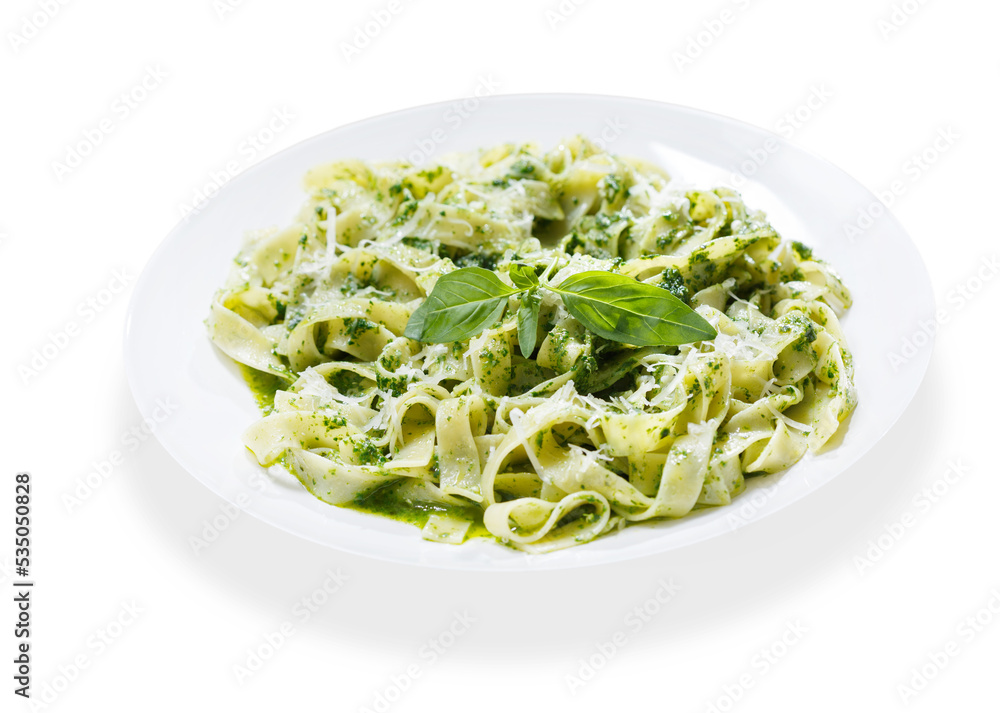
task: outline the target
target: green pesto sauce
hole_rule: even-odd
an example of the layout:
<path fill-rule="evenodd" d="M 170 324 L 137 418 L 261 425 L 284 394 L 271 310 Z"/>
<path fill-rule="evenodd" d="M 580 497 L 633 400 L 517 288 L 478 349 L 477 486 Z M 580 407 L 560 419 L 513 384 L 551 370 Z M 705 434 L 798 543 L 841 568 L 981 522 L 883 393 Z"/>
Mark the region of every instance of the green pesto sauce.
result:
<path fill-rule="evenodd" d="M 257 405 L 264 415 L 271 413 L 276 392 L 286 383 L 280 378 L 271 374 L 254 369 L 243 364 L 239 364 L 242 375 L 253 394 Z"/>
<path fill-rule="evenodd" d="M 450 515 L 471 521 L 472 523 L 465 540 L 475 537 L 493 537 L 483 525 L 483 510 L 476 506 L 451 506 L 433 502 L 421 501 L 410 501 L 402 497 L 398 492 L 401 481 L 397 481 L 358 496 L 353 502 L 343 506 L 358 511 L 377 515 L 423 528 L 431 515 L 435 514 Z"/>
<path fill-rule="evenodd" d="M 471 505 L 466 507 L 452 506 L 429 502 L 409 502 L 397 493 L 401 481 L 396 481 L 358 497 L 354 502 L 342 506 L 353 510 L 377 515 L 423 528 L 431 514 L 447 514 L 472 521 L 471 526 L 466 536 L 466 540 L 476 537 L 493 537 L 483 525 L 483 512 L 481 508 Z M 241 364 L 240 368 L 243 377 L 253 394 L 258 407 L 266 415 L 272 412 L 276 392 L 286 383 L 278 377 Z M 293 472 L 282 457 L 281 461 L 289 471 Z"/>

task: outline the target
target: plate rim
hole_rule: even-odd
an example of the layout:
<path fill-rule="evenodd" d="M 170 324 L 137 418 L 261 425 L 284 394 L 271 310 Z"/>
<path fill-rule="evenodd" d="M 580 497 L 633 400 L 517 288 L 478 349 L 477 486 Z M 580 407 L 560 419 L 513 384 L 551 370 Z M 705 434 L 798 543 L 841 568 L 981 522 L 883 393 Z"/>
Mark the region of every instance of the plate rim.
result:
<path fill-rule="evenodd" d="M 708 541 L 756 523 L 820 490 L 837 476 L 856 466 L 893 428 L 910 407 L 926 378 L 937 335 L 930 335 L 928 343 L 913 360 L 916 372 L 905 396 L 893 415 L 882 424 L 881 432 L 856 453 L 853 458 L 829 477 L 783 501 L 773 508 L 739 526 L 701 535 L 688 542 L 666 537 L 652 538 L 624 550 L 605 552 L 600 557 L 588 556 L 585 545 L 540 555 L 519 554 L 517 561 L 496 562 L 462 561 L 454 556 L 429 560 L 373 552 L 350 541 L 335 544 L 278 522 L 256 506 L 257 500 L 240 503 L 203 478 L 176 453 L 156 429 L 152 433 L 174 462 L 213 494 L 259 520 L 295 536 L 335 550 L 387 562 L 459 571 L 481 572 L 545 571 L 612 564 L 655 555 Z M 623 103 L 655 111 L 669 111 L 696 118 L 709 118 L 719 123 L 750 131 L 793 148 L 813 161 L 833 170 L 863 192 L 868 200 L 878 202 L 877 196 L 865 185 L 832 161 L 770 130 L 733 117 L 680 104 L 630 96 L 565 92 L 528 92 L 477 97 L 478 101 L 490 104 L 531 101 L 574 101 Z M 300 140 L 250 166 L 225 183 L 202 207 L 215 203 L 220 195 L 232 192 L 248 181 L 263 173 L 286 155 L 370 123 L 450 107 L 463 96 L 384 112 L 336 126 Z M 143 390 L 132 354 L 136 347 L 132 338 L 134 319 L 155 265 L 186 226 L 200 217 L 189 214 L 180 218 L 159 242 L 143 266 L 130 296 L 123 332 L 124 369 L 133 400 L 142 416 L 148 417 L 139 395 Z M 892 228 L 903 235 L 912 248 L 920 268 L 920 275 L 911 275 L 922 287 L 916 294 L 930 298 L 930 315 L 936 307 L 930 275 L 922 252 L 889 207 L 879 219 L 890 221 Z M 513 551 L 485 537 L 482 542 L 508 554 Z M 420 540 L 419 531 L 410 525 L 406 531 L 409 537 Z M 808 453 L 798 464 L 815 457 Z M 470 547 L 472 541 L 457 547 Z"/>

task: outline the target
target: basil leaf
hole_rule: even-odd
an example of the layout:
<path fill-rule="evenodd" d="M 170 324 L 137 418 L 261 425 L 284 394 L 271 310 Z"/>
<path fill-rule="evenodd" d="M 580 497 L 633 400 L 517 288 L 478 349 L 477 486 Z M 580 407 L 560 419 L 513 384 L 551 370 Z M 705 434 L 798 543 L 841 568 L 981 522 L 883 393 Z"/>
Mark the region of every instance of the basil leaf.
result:
<path fill-rule="evenodd" d="M 493 272 L 477 267 L 469 267 L 456 270 L 441 277 L 425 300 L 411 316 L 404 332 L 405 337 L 427 343 L 447 343 L 465 340 L 477 334 L 500 318 L 506 306 L 507 298 L 519 292 L 502 282 Z"/>
<path fill-rule="evenodd" d="M 697 313 L 665 289 L 641 282 L 620 274 L 597 271 L 586 271 L 568 277 L 557 287 L 549 287 L 561 295 L 566 309 L 590 331 L 606 339 L 635 346 L 673 346 L 716 337 L 716 331 Z"/>
<path fill-rule="evenodd" d="M 540 307 L 540 295 L 533 289 L 522 296 L 522 302 L 518 314 L 518 340 L 521 353 L 526 359 L 530 359 L 536 345 Z"/>
<path fill-rule="evenodd" d="M 533 268 L 519 263 L 513 263 L 509 266 L 508 273 L 512 282 L 518 287 L 522 289 L 527 289 L 540 284 Z"/>

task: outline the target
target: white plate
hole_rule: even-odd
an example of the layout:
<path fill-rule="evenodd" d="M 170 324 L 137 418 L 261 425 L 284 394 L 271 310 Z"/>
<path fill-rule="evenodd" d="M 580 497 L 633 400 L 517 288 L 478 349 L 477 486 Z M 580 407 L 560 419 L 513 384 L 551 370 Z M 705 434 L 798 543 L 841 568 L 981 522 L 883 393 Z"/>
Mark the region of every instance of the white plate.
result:
<path fill-rule="evenodd" d="M 934 313 L 933 291 L 918 252 L 894 218 L 884 214 L 856 240 L 846 239 L 843 227 L 877 199 L 841 170 L 776 136 L 753 126 L 688 108 L 640 100 L 586 95 L 515 95 L 424 106 L 377 117 L 324 133 L 281 152 L 234 179 L 195 215 L 175 228 L 155 253 L 135 287 L 126 324 L 125 365 L 134 396 L 142 414 L 153 418 L 158 399 L 170 398 L 179 409 L 158 427 L 155 435 L 174 458 L 215 493 L 274 526 L 337 549 L 393 561 L 470 570 L 509 570 L 565 568 L 624 560 L 687 545 L 733 530 L 801 499 L 853 464 L 887 432 L 913 398 L 930 360 L 929 344 L 904 364 L 893 366 L 888 357 Z M 749 206 L 764 209 L 782 236 L 809 244 L 840 271 L 856 300 L 843 323 L 855 358 L 860 403 L 839 446 L 817 457 L 809 457 L 782 474 L 749 480 L 749 489 L 729 506 L 698 511 L 679 520 L 634 526 L 589 544 L 546 555 L 527 556 L 481 538 L 457 547 L 425 542 L 415 527 L 322 503 L 297 484 L 266 477 L 239 440 L 243 430 L 259 417 L 252 395 L 228 360 L 210 344 L 203 324 L 213 293 L 222 283 L 246 231 L 289 224 L 305 197 L 300 181 L 309 167 L 350 156 L 369 160 L 406 158 L 417 164 L 447 151 L 475 149 L 508 141 L 537 141 L 545 149 L 575 132 L 604 138 L 612 152 L 654 160 L 676 176 L 700 184 L 730 184 L 742 164 L 753 180 L 740 187 Z M 764 497 L 752 491 L 777 483 Z"/>

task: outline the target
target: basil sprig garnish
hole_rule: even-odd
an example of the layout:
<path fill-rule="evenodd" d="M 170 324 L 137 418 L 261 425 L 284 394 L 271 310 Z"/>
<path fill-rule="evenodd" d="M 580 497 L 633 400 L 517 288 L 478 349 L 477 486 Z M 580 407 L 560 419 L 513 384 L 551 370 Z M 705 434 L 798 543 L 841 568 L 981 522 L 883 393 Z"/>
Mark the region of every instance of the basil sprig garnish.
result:
<path fill-rule="evenodd" d="M 520 296 L 521 305 L 518 314 L 518 337 L 522 354 L 528 358 L 536 347 L 541 290 L 548 290 L 560 296 L 567 311 L 594 334 L 612 341 L 639 346 L 673 346 L 714 338 L 717 333 L 708 322 L 669 291 L 619 274 L 600 271 L 584 271 L 571 276 L 555 286 L 540 282 L 533 268 L 515 262 L 508 268 L 513 287 L 506 285 L 493 272 L 477 267 L 462 268 L 442 276 L 424 302 L 411 316 L 404 333 L 408 338 L 427 343 L 450 343 L 469 339 L 500 319 L 511 296 Z"/>
<path fill-rule="evenodd" d="M 406 337 L 427 343 L 446 343 L 466 340 L 479 333 L 486 327 L 499 319 L 505 308 L 508 297 L 518 294 L 520 290 L 509 287 L 498 278 L 494 272 L 478 267 L 469 267 L 456 270 L 440 277 L 425 301 L 411 316 L 404 332 Z"/>
<path fill-rule="evenodd" d="M 567 310 L 591 332 L 608 340 L 640 346 L 674 346 L 714 338 L 717 332 L 705 319 L 667 290 L 620 274 L 595 271 L 588 271 L 575 274 L 564 280 L 553 290 L 560 294 Z"/>

